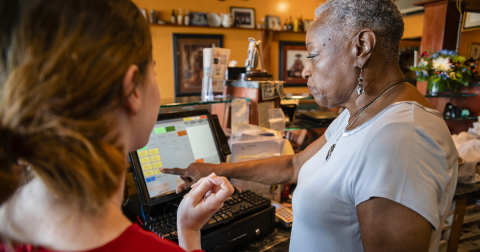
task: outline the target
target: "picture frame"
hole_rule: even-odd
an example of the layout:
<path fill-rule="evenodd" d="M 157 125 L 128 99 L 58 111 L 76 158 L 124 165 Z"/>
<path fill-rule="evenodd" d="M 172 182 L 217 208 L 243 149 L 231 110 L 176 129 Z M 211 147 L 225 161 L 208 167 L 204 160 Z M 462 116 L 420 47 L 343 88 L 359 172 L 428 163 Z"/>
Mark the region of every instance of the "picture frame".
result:
<path fill-rule="evenodd" d="M 468 60 L 472 58 L 477 61 L 480 57 L 480 42 L 470 42 L 468 47 L 467 52 L 466 59 Z"/>
<path fill-rule="evenodd" d="M 241 28 L 254 29 L 255 27 L 255 9 L 253 8 L 239 7 L 230 7 L 230 11 L 233 15 L 235 20 L 234 25 L 234 27 Z"/>
<path fill-rule="evenodd" d="M 190 25 L 195 26 L 208 26 L 207 12 L 191 12 L 190 15 Z"/>
<path fill-rule="evenodd" d="M 467 50 L 466 59 L 468 61 L 472 59 L 472 58 L 476 65 L 478 65 L 480 58 L 480 42 L 470 42 Z M 472 76 L 474 80 L 480 80 L 479 69 L 479 67 L 475 68 L 477 69 L 472 69 Z"/>
<path fill-rule="evenodd" d="M 480 30 L 480 13 L 469 12 L 465 12 L 464 16 L 463 21 L 462 31 L 467 31 Z"/>
<path fill-rule="evenodd" d="M 203 73 L 203 48 L 211 48 L 213 43 L 217 47 L 223 47 L 223 35 L 188 34 L 173 34 L 173 53 L 174 65 L 175 87 L 175 93 L 176 97 L 189 96 L 197 96 L 201 94 Z"/>
<path fill-rule="evenodd" d="M 302 72 L 307 60 L 308 52 L 306 46 L 304 42 L 279 41 L 279 56 L 280 60 L 279 67 L 279 79 L 285 81 L 287 87 L 302 86 L 306 86 L 308 80 L 301 77 Z"/>
<path fill-rule="evenodd" d="M 313 20 L 307 19 L 305 19 L 304 22 L 304 29 L 306 33 L 313 22 Z"/>
<path fill-rule="evenodd" d="M 282 29 L 281 21 L 279 16 L 267 15 L 265 19 L 266 23 L 266 29 L 269 30 L 276 30 L 278 31 Z"/>

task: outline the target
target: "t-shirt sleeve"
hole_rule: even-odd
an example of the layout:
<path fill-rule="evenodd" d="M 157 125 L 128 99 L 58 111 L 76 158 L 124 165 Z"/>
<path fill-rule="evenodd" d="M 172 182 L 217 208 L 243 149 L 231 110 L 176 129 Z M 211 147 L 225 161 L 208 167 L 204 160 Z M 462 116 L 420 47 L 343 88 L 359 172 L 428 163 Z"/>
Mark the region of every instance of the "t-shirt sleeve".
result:
<path fill-rule="evenodd" d="M 442 214 L 439 210 L 440 200 L 447 186 L 451 181 L 451 172 L 447 163 L 447 154 L 437 139 L 413 124 L 397 122 L 385 125 L 377 129 L 370 129 L 368 140 L 365 140 L 362 158 L 359 162 L 360 167 L 352 179 L 352 193 L 356 206 L 373 197 L 380 197 L 389 199 L 408 207 L 422 216 L 437 230 L 440 225 L 440 218 Z"/>

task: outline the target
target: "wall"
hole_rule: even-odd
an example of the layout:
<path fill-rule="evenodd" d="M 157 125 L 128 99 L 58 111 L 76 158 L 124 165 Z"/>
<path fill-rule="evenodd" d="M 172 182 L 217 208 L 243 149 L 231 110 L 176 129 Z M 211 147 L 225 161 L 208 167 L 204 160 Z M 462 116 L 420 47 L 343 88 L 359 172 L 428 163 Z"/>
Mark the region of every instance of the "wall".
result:
<path fill-rule="evenodd" d="M 209 0 L 131 0 L 139 6 L 148 10 L 155 9 L 162 20 L 169 20 L 172 9 L 178 14 L 178 8 L 187 9 L 191 12 L 196 11 L 222 13 L 228 13 L 231 6 L 245 7 L 254 8 L 256 13 L 256 21 L 267 15 L 275 15 L 280 16 L 282 23 L 291 16 L 296 17 L 303 16 L 304 19 L 314 19 L 314 10 L 325 0 L 302 0 L 300 5 L 299 1 L 291 0 L 252 0 L 248 1 L 240 0 L 229 0 L 225 1 Z M 241 67 L 247 56 L 247 37 L 254 37 L 260 40 L 260 32 L 255 30 L 223 29 L 202 28 L 190 27 L 169 27 L 151 26 L 153 45 L 153 56 L 156 61 L 156 65 L 155 70 L 157 74 L 157 81 L 159 85 L 162 98 L 171 98 L 175 97 L 174 84 L 173 53 L 172 48 L 172 33 L 205 34 L 224 34 L 224 47 L 232 49 L 231 56 L 231 60 L 236 60 Z M 277 80 L 278 76 L 279 46 L 279 41 L 304 41 L 306 34 L 284 33 L 274 33 L 271 46 L 271 72 Z M 411 38 L 420 37 L 423 29 L 423 14 L 405 17 L 405 31 L 404 38 Z M 300 93 L 308 93 L 308 88 L 288 88 L 285 92 Z"/>
<path fill-rule="evenodd" d="M 239 66 L 243 66 L 243 63 L 247 57 L 248 37 L 254 37 L 260 40 L 260 32 L 255 30 L 223 29 L 202 28 L 190 27 L 169 27 L 151 26 L 153 45 L 153 56 L 156 61 L 156 66 L 157 80 L 159 85 L 162 98 L 171 98 L 175 97 L 174 84 L 173 53 L 172 48 L 172 33 L 205 34 L 224 34 L 224 47 L 232 49 L 230 60 L 236 60 Z M 149 9 L 155 9 L 159 13 L 159 17 L 163 20 L 169 20 L 172 9 L 177 13 L 180 6 L 183 10 L 209 12 L 222 13 L 226 13 L 230 12 L 230 6 L 247 7 L 255 9 L 256 15 L 256 21 L 267 15 L 276 15 L 281 17 L 282 25 L 289 16 L 298 17 L 303 16 L 304 19 L 314 19 L 314 11 L 324 0 L 302 0 L 301 4 L 294 0 L 257 0 L 253 1 L 233 0 L 224 1 L 208 0 L 133 0 L 139 7 Z M 296 34 L 289 33 L 285 34 L 275 35 L 272 41 L 272 59 L 272 68 L 274 76 L 278 77 L 278 40 L 300 41 L 304 41 L 305 34 Z"/>
<path fill-rule="evenodd" d="M 467 55 L 468 48 L 470 43 L 473 42 L 480 43 L 480 30 L 476 30 L 474 31 L 468 31 L 462 32 L 461 38 L 460 41 L 459 54 L 465 56 Z"/>

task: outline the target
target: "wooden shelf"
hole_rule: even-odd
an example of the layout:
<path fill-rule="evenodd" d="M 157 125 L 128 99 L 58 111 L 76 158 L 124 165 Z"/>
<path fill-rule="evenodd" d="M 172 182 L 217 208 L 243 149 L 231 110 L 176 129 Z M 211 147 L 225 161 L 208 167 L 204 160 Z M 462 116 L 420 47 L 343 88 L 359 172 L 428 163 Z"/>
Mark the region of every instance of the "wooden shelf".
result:
<path fill-rule="evenodd" d="M 449 121 L 469 121 L 476 120 L 479 118 L 475 116 L 472 117 L 464 117 L 454 118 L 450 118 L 448 119 L 444 118 L 444 120 Z"/>
<path fill-rule="evenodd" d="M 255 31 L 265 31 L 263 32 L 269 31 L 277 33 L 291 33 L 302 34 L 306 34 L 306 32 L 297 32 L 291 31 L 277 30 L 260 29 L 254 28 L 255 29 L 241 28 L 234 27 L 226 28 L 222 26 L 217 27 L 205 26 L 197 26 L 191 25 L 187 26 L 183 25 L 178 25 L 166 24 L 162 25 L 156 24 L 150 24 L 150 26 L 155 27 L 166 27 L 185 28 L 204 28 L 217 29 L 232 30 L 236 30 Z"/>
<path fill-rule="evenodd" d="M 426 98 L 430 98 L 443 97 L 448 97 L 446 98 L 455 97 L 474 97 L 478 95 L 476 94 L 472 93 L 459 93 L 455 94 L 446 94 L 430 95 L 425 95 Z"/>

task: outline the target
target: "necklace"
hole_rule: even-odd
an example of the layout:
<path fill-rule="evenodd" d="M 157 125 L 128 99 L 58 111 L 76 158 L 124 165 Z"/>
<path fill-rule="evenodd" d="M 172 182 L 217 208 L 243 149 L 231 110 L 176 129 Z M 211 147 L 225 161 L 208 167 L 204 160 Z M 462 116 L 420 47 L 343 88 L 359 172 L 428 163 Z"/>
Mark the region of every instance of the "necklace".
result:
<path fill-rule="evenodd" d="M 326 159 L 328 161 L 332 154 L 335 148 L 338 141 L 343 134 L 346 130 L 348 128 L 356 122 L 356 121 L 362 113 L 372 105 L 381 97 L 395 87 L 403 82 L 403 79 L 402 81 L 395 84 L 386 90 L 374 100 L 366 106 L 360 110 L 360 111 L 353 121 L 344 128 L 342 132 L 338 137 L 335 142 L 330 148 L 327 154 Z"/>

